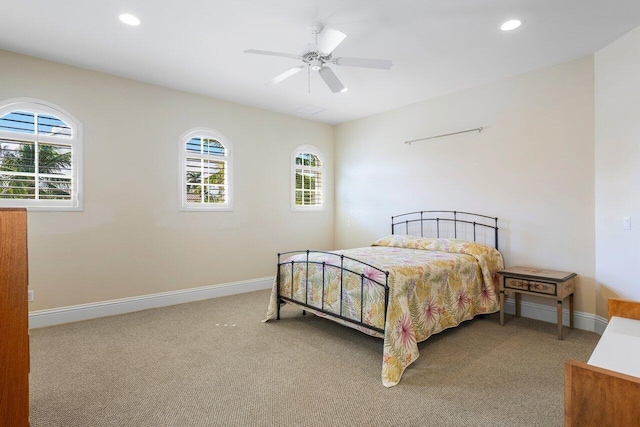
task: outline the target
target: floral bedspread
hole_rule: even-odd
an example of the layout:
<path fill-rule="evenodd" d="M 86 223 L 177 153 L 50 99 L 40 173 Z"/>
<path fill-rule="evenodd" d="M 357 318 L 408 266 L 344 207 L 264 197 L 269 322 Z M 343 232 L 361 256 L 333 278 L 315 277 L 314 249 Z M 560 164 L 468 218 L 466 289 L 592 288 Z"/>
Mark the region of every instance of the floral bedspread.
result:
<path fill-rule="evenodd" d="M 309 272 L 303 262 L 294 264 L 292 281 L 292 270 L 288 265 L 281 267 L 281 295 L 291 296 L 310 305 L 383 329 L 384 335 L 335 318 L 329 318 L 372 335 L 384 336 L 382 379 L 384 386 L 391 387 L 399 382 L 404 371 L 419 355 L 417 343 L 425 340 L 434 334 L 484 313 L 493 313 L 499 310 L 497 271 L 503 268 L 503 258 L 495 248 L 469 241 L 450 239 L 429 239 L 411 236 L 394 235 L 383 238 L 366 247 L 332 252 L 354 258 L 389 272 L 390 291 L 386 324 L 384 315 L 385 309 L 384 289 L 373 281 L 385 283 L 385 273 L 345 258 L 344 267 L 353 270 L 359 274 L 345 273 L 342 282 L 344 298 L 340 298 L 340 268 L 323 268 L 323 264 L 341 266 L 339 257 L 321 253 L 309 253 Z M 266 321 L 277 312 L 277 285 L 274 280 Z M 294 256 L 285 261 L 306 260 L 307 253 Z M 306 309 L 326 318 L 326 314 Z"/>

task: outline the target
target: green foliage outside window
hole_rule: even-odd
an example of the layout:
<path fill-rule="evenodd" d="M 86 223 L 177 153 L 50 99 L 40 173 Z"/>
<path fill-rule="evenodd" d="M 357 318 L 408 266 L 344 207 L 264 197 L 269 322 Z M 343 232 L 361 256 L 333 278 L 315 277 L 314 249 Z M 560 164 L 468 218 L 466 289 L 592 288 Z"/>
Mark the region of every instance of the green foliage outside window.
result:
<path fill-rule="evenodd" d="M 213 173 L 205 174 L 203 180 L 203 174 L 200 172 L 187 172 L 186 183 L 187 181 L 187 200 L 190 202 L 198 202 L 211 203 L 225 203 L 225 164 L 221 162 L 215 162 L 216 166 Z"/>
<path fill-rule="evenodd" d="M 36 160 L 34 143 L 21 141 L 17 144 L 12 141 L 4 141 L 6 144 L 0 144 L 0 198 L 35 199 L 36 195 Z M 71 170 L 71 152 L 69 148 L 45 144 L 38 144 L 38 158 L 37 173 L 45 175 L 57 175 L 61 177 L 39 177 L 38 188 L 38 197 L 44 199 L 52 199 L 69 200 L 71 196 L 71 180 L 65 173 Z"/>
<path fill-rule="evenodd" d="M 320 160 L 315 154 L 309 153 L 301 153 L 296 156 L 295 161 L 296 165 L 295 172 L 295 204 L 301 206 L 311 206 L 321 204 L 321 170 L 322 164 Z"/>

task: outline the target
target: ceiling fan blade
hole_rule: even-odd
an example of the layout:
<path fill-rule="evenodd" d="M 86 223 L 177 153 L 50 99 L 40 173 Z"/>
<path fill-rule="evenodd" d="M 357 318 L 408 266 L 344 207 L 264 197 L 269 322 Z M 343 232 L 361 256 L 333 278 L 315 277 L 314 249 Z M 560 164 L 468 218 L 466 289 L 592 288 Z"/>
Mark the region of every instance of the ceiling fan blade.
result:
<path fill-rule="evenodd" d="M 344 92 L 348 89 L 342 84 L 333 71 L 330 68 L 324 67 L 319 70 L 319 74 L 331 90 L 333 93 Z"/>
<path fill-rule="evenodd" d="M 268 86 L 270 86 L 280 82 L 286 79 L 287 78 L 292 76 L 303 70 L 306 66 L 298 66 L 300 67 L 295 67 L 277 76 L 266 83 L 264 83 Z"/>
<path fill-rule="evenodd" d="M 366 68 L 383 69 L 390 69 L 393 64 L 391 60 L 372 59 L 364 58 L 356 58 L 343 57 L 339 58 L 335 58 L 332 62 L 337 65 L 342 66 L 362 67 Z"/>
<path fill-rule="evenodd" d="M 300 59 L 300 56 L 296 54 L 285 53 L 269 51 L 260 50 L 252 49 L 248 49 L 243 51 L 246 53 L 265 55 L 273 56 L 286 57 L 294 59 Z"/>
<path fill-rule="evenodd" d="M 346 34 L 334 29 L 328 29 L 323 32 L 322 38 L 318 45 L 318 51 L 325 55 L 332 53 L 335 48 L 346 38 Z"/>

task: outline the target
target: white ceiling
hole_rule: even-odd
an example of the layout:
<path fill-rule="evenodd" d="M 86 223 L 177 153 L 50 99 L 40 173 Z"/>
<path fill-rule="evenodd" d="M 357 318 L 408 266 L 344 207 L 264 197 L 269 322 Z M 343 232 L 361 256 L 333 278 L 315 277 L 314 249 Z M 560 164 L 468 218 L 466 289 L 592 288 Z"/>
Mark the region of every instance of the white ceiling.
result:
<path fill-rule="evenodd" d="M 0 0 L 0 48 L 238 103 L 335 124 L 366 116 L 466 88 L 591 54 L 640 25 L 640 0 L 242 0 L 116 0 L 102 1 L 80 0 Z M 334 71 L 349 90 L 344 93 L 331 93 L 317 73 L 311 73 L 309 94 L 306 71 L 273 86 L 264 86 L 265 82 L 300 63 L 288 58 L 243 54 L 246 48 L 296 53 L 313 40 L 308 27 L 317 21 L 348 34 L 347 38 L 334 52 L 334 56 L 391 59 L 394 65 L 389 71 L 333 66 Z M 503 21 L 515 17 L 525 21 L 522 27 L 508 34 L 497 29 Z M 137 27 L 126 26 L 116 18 L 124 11 L 138 16 L 143 23 Z M 307 105 L 327 109 L 312 116 L 293 111 Z"/>

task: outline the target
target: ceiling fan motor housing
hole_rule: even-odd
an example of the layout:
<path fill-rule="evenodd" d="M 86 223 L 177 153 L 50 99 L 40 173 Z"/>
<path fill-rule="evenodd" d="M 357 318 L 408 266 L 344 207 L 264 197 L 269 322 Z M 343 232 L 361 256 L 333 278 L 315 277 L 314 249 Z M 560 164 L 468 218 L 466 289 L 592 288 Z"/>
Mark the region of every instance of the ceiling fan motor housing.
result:
<path fill-rule="evenodd" d="M 301 58 L 303 62 L 307 64 L 311 69 L 317 71 L 324 67 L 324 63 L 331 61 L 331 54 L 326 55 L 322 55 L 317 49 L 317 44 L 308 44 L 305 48 L 301 54 Z"/>

